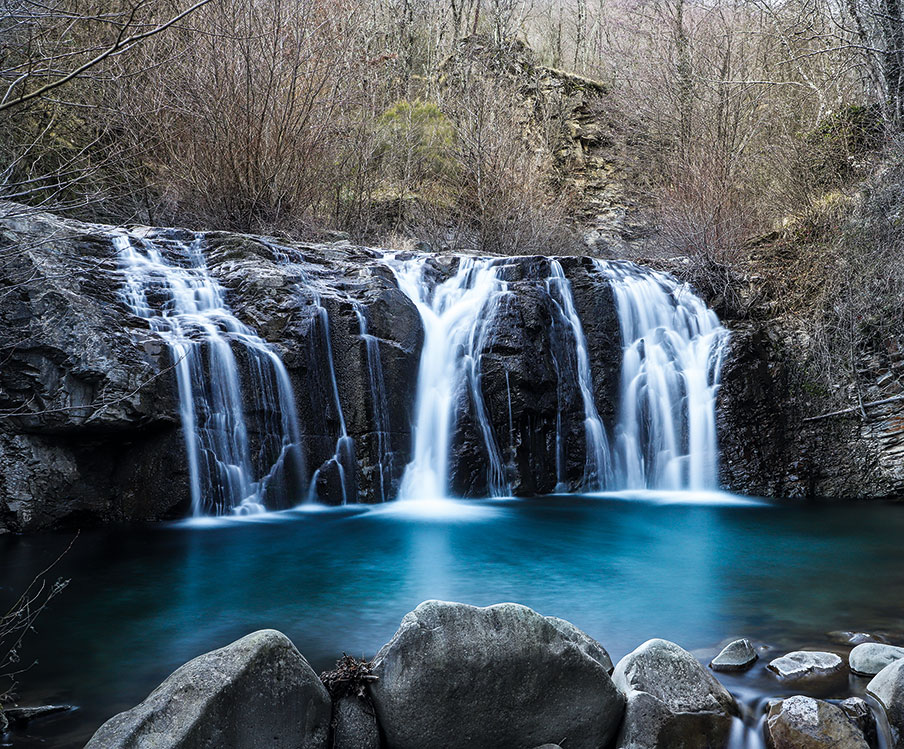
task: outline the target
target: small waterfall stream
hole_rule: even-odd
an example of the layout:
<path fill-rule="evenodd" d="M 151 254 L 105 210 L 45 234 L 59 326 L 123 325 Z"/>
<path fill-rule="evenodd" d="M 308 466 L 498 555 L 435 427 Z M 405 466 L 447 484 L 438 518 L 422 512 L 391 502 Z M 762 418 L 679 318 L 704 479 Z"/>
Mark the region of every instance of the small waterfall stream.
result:
<path fill-rule="evenodd" d="M 718 488 L 718 454 L 715 400 L 728 333 L 712 310 L 686 285 L 667 275 L 623 261 L 597 261 L 596 266 L 610 282 L 616 301 L 623 346 L 618 420 L 613 434 L 617 486 L 627 489 L 705 490 Z"/>
<path fill-rule="evenodd" d="M 200 239 L 187 243 L 174 240 L 118 233 L 112 237 L 124 279 L 123 298 L 134 313 L 145 320 L 170 348 L 177 380 L 182 426 L 185 438 L 193 515 L 262 512 L 269 492 L 272 488 L 287 496 L 302 489 L 304 482 L 299 428 L 291 382 L 279 356 L 229 311 L 220 285 L 208 273 Z M 260 427 L 259 446 L 255 449 L 246 416 L 251 409 L 264 415 Z M 239 347 L 248 361 L 249 383 L 242 384 L 234 347 Z"/>
<path fill-rule="evenodd" d="M 425 335 L 419 370 L 415 407 L 413 456 L 402 478 L 399 499 L 430 499 L 447 497 L 449 493 L 448 456 L 455 428 L 456 397 L 467 387 L 484 442 L 488 458 L 489 487 L 491 496 L 502 496 L 508 493 L 502 457 L 485 411 L 481 386 L 480 355 L 492 330 L 493 307 L 507 294 L 507 284 L 499 278 L 500 259 L 461 257 L 456 273 L 445 281 L 433 286 L 424 278 L 428 257 L 422 255 L 404 259 L 388 258 L 402 291 L 412 300 L 421 315 Z"/>
<path fill-rule="evenodd" d="M 584 410 L 585 451 L 584 488 L 588 490 L 602 490 L 611 485 L 612 478 L 610 454 L 606 431 L 597 409 L 593 393 L 593 383 L 587 346 L 581 322 L 575 307 L 570 284 L 559 261 L 552 258 L 550 262 L 550 276 L 547 281 L 547 290 L 559 311 L 561 319 L 570 330 L 574 343 L 574 351 L 577 364 L 576 373 Z M 557 484 L 563 485 L 561 473 L 562 454 L 560 412 L 557 427 Z M 554 352 L 555 361 L 559 361 L 560 353 Z M 556 367 L 561 371 L 561 364 Z"/>

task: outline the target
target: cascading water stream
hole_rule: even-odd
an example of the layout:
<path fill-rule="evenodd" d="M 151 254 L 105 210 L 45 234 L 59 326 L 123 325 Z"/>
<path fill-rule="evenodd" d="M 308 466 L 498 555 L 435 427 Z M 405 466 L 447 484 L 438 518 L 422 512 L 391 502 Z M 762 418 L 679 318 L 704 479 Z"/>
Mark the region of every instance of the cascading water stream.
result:
<path fill-rule="evenodd" d="M 487 454 L 488 485 L 491 496 L 502 496 L 509 493 L 503 462 L 484 404 L 481 386 L 480 353 L 486 345 L 491 332 L 494 307 L 508 294 L 507 284 L 498 277 L 501 259 L 462 257 L 455 274 L 442 283 L 432 286 L 424 276 L 428 256 L 416 256 L 405 259 L 387 256 L 401 289 L 413 302 L 421 315 L 425 334 L 419 369 L 415 407 L 413 456 L 404 473 L 398 499 L 435 499 L 449 495 L 449 455 L 455 424 L 457 397 L 467 389 Z"/>
<path fill-rule="evenodd" d="M 616 468 L 616 486 L 628 489 L 704 490 L 718 488 L 718 451 L 715 413 L 720 371 L 728 335 L 715 314 L 688 286 L 667 275 L 626 262 L 597 260 L 595 265 L 611 284 L 616 302 L 623 345 L 619 409 L 613 444 Z"/>
<path fill-rule="evenodd" d="M 339 478 L 342 504 L 349 504 L 350 498 L 348 475 L 354 468 L 355 460 L 354 442 L 348 433 L 340 397 L 331 340 L 328 312 L 318 297 L 314 299 L 317 309 L 317 323 L 323 355 L 328 366 L 330 395 L 335 408 L 339 424 L 339 434 L 336 442 L 334 455 L 325 465 L 335 465 Z M 308 501 L 316 501 L 318 481 L 322 467 L 315 471 L 309 486 Z"/>
<path fill-rule="evenodd" d="M 390 499 L 388 494 L 394 470 L 394 454 L 391 448 L 389 411 L 378 339 L 369 333 L 365 312 L 360 304 L 354 303 L 354 309 L 359 325 L 360 337 L 364 341 L 373 415 L 373 429 L 377 442 L 377 485 L 379 501 L 384 502 Z"/>
<path fill-rule="evenodd" d="M 584 411 L 585 453 L 585 466 L 583 484 L 584 490 L 601 490 L 610 485 L 612 478 L 610 454 L 606 431 L 597 409 L 593 393 L 593 384 L 587 345 L 580 319 L 576 311 L 570 284 L 559 261 L 550 259 L 550 275 L 547 281 L 547 291 L 559 310 L 561 320 L 569 330 L 574 343 L 574 352 L 576 360 L 576 378 L 581 394 Z M 561 409 L 557 421 L 556 457 L 558 477 L 557 482 L 560 489 L 564 486 L 562 474 L 563 450 L 561 435 Z M 557 369 L 561 379 L 563 366 L 559 361 L 560 356 L 554 353 Z"/>
<path fill-rule="evenodd" d="M 117 232 L 112 238 L 124 278 L 123 298 L 134 313 L 145 320 L 170 348 L 176 374 L 189 473 L 193 515 L 262 512 L 269 491 L 279 484 L 282 496 L 301 491 L 304 485 L 300 435 L 293 392 L 285 367 L 277 354 L 228 310 L 221 286 L 209 275 L 199 237 L 190 243 Z M 245 410 L 262 414 L 257 451 L 253 450 Z M 240 346 L 247 363 L 248 386 L 243 387 L 233 347 Z"/>

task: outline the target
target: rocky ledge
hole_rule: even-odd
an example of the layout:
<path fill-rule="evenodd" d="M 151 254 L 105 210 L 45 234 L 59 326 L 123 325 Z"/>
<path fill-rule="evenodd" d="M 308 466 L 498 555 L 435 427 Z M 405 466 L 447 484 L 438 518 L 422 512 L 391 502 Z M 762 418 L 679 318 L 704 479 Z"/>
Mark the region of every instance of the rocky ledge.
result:
<path fill-rule="evenodd" d="M 405 616 L 398 631 L 370 663 L 344 657 L 337 670 L 318 677 L 286 636 L 272 630 L 257 631 L 228 646 L 199 657 L 178 669 L 139 705 L 105 722 L 85 749 L 111 749 L 152 746 L 158 749 L 284 747 L 295 749 L 537 749 L 558 746 L 570 749 L 708 749 L 765 744 L 773 749 L 876 748 L 881 735 L 890 749 L 904 748 L 904 659 L 893 660 L 870 681 L 866 690 L 877 706 L 875 714 L 861 698 L 828 701 L 802 695 L 773 700 L 752 715 L 695 657 L 674 643 L 656 639 L 645 642 L 614 665 L 604 647 L 568 622 L 510 602 L 482 608 L 457 603 L 427 601 Z M 776 660 L 793 662 L 796 669 L 825 666 L 829 653 L 795 653 Z"/>

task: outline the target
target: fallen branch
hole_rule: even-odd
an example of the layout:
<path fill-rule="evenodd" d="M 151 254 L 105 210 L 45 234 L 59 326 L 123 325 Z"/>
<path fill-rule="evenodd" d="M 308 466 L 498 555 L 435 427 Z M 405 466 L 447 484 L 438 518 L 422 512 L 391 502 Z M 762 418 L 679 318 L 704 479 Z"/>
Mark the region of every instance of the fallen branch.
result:
<path fill-rule="evenodd" d="M 866 408 L 873 407 L 904 400 L 904 394 L 879 400 L 860 404 L 854 407 L 835 411 L 803 419 L 802 422 L 811 422 L 825 419 L 837 416 L 859 412 Z"/>

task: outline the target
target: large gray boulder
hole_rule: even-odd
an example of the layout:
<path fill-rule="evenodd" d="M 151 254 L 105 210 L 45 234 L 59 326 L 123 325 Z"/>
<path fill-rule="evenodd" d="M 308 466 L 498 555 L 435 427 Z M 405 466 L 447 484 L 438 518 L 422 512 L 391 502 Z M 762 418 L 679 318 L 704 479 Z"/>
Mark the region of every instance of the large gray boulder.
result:
<path fill-rule="evenodd" d="M 768 713 L 765 728 L 767 746 L 771 749 L 835 749 L 841 747 L 845 749 L 869 749 L 869 745 L 862 732 L 841 707 L 806 696 L 793 696 L 773 704 Z"/>
<path fill-rule="evenodd" d="M 904 659 L 898 660 L 887 666 L 872 679 L 867 686 L 867 693 L 877 699 L 884 708 L 892 732 L 895 749 L 904 749 Z"/>
<path fill-rule="evenodd" d="M 375 658 L 373 672 L 379 679 L 368 686 L 386 742 L 391 749 L 419 749 L 442 746 L 446 749 L 520 749 L 567 740 L 569 749 L 600 749 L 614 737 L 624 710 L 624 698 L 618 693 L 608 673 L 608 655 L 600 662 L 602 647 L 580 631 L 563 625 L 561 620 L 551 620 L 522 605 L 507 603 L 481 608 L 458 603 L 426 601 L 404 617 L 397 633 Z"/>
<path fill-rule="evenodd" d="M 882 643 L 864 643 L 853 648 L 849 656 L 850 670 L 857 674 L 865 676 L 873 676 L 877 674 L 890 664 L 904 657 L 904 648 Z"/>
<path fill-rule="evenodd" d="M 179 668 L 137 706 L 108 720 L 86 745 L 86 749 L 248 749 L 264 745 L 277 749 L 327 749 L 332 705 L 325 688 L 307 662 L 286 636 L 274 630 L 260 630 L 220 649 L 202 655 Z"/>
<path fill-rule="evenodd" d="M 618 749 L 658 749 L 662 747 L 681 747 L 685 749 L 706 749 L 725 746 L 731 729 L 732 719 L 739 711 L 734 698 L 692 655 L 674 643 L 654 638 L 626 656 L 616 666 L 612 679 L 627 698 L 626 714 L 617 742 Z"/>

